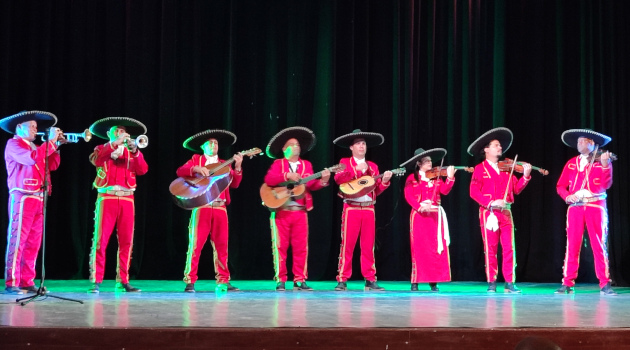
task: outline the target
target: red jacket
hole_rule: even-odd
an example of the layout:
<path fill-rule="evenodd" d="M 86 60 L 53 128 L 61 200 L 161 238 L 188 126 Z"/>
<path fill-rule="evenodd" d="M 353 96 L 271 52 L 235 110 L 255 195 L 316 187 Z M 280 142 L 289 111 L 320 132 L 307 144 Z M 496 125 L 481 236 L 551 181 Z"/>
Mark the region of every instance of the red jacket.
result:
<path fill-rule="evenodd" d="M 416 181 L 414 174 L 410 174 L 407 178 L 404 191 L 407 202 L 411 205 L 414 210 L 419 211 L 421 206 L 420 203 L 426 200 L 431 200 L 431 205 L 440 205 L 441 201 L 441 195 L 447 195 L 451 190 L 456 180 L 447 178 L 445 183 L 441 178 L 439 178 L 430 182 L 434 185 L 429 188 L 429 182 L 423 181 Z"/>
<path fill-rule="evenodd" d="M 197 175 L 192 172 L 192 168 L 196 166 L 205 166 L 206 160 L 205 155 L 195 154 L 192 158 L 183 165 L 177 169 L 177 177 L 193 177 Z M 238 188 L 242 180 L 242 169 L 240 173 L 235 171 L 230 167 L 230 175 L 232 179 L 230 185 L 227 189 L 222 192 L 218 198 L 222 199 L 226 205 L 229 205 L 231 200 L 230 197 L 229 188 Z M 218 159 L 219 163 L 224 163 L 224 160 Z"/>
<path fill-rule="evenodd" d="M 484 208 L 488 208 L 489 204 L 494 200 L 503 199 L 507 185 L 510 176 L 510 172 L 501 172 L 498 174 L 486 160 L 485 160 L 474 168 L 470 185 L 470 197 L 477 202 Z M 520 194 L 528 183 L 531 177 L 526 178 L 523 176 L 520 180 L 513 174 L 507 196 L 506 202 L 513 203 L 515 194 Z"/>
<path fill-rule="evenodd" d="M 345 165 L 345 169 L 341 172 L 337 172 L 334 177 L 336 183 L 340 185 L 367 175 L 375 177 L 379 175 L 378 165 L 370 161 L 366 161 L 368 168 L 364 174 L 354 168 L 358 165 L 352 156 L 348 158 L 342 158 L 339 163 Z M 386 185 L 382 183 L 382 178 L 379 178 L 376 182 L 376 186 L 374 190 L 368 194 L 374 201 L 384 190 L 388 188 L 391 183 L 390 181 Z M 343 193 L 339 191 L 338 195 L 343 198 Z"/>
<path fill-rule="evenodd" d="M 578 171 L 579 167 L 579 156 L 571 159 L 567 162 L 559 179 L 556 187 L 558 193 L 562 199 L 566 201 L 566 197 L 576 192 L 581 189 L 582 185 L 588 166 L 581 172 Z M 591 169 L 588 180 L 586 183 L 585 188 L 595 195 L 600 195 L 605 194 L 606 190 L 612 186 L 613 179 L 612 172 L 612 162 L 609 162 L 608 167 L 604 168 L 599 162 L 594 162 Z"/>
<path fill-rule="evenodd" d="M 277 159 L 273 162 L 266 175 L 264 181 L 269 187 L 277 187 L 282 183 L 288 181 L 286 177 L 288 173 L 292 172 L 289 165 L 289 160 L 282 158 L 284 159 Z M 323 188 L 320 179 L 314 179 L 305 184 L 306 190 L 303 198 L 295 199 L 296 202 L 306 207 L 307 211 L 313 210 L 312 196 L 310 192 Z M 314 174 L 311 163 L 306 160 L 299 159 L 299 163 L 295 172 L 299 174 L 302 179 Z"/>
<path fill-rule="evenodd" d="M 45 165 L 46 153 L 46 143 L 39 146 L 34 151 L 31 147 L 28 141 L 18 136 L 14 136 L 13 138 L 8 140 L 5 150 L 5 159 L 7 171 L 7 183 L 9 192 L 17 191 L 27 193 L 32 193 L 41 192 L 44 178 L 43 173 Z M 48 153 L 47 151 L 49 171 L 53 171 L 59 167 L 60 161 L 60 156 L 57 151 L 57 146 L 52 142 L 48 142 Z M 48 182 L 48 192 L 51 193 L 52 186 L 50 180 L 50 172 L 47 173 Z"/>
<path fill-rule="evenodd" d="M 97 167 L 97 174 L 93 184 L 95 188 L 104 188 L 117 185 L 127 188 L 132 189 L 136 188 L 136 175 L 142 175 L 146 174 L 148 170 L 148 166 L 140 150 L 133 154 L 125 147 L 122 155 L 115 160 L 110 156 L 117 148 L 112 146 L 111 141 L 103 145 L 96 146 L 93 153 L 89 157 L 91 163 Z"/>

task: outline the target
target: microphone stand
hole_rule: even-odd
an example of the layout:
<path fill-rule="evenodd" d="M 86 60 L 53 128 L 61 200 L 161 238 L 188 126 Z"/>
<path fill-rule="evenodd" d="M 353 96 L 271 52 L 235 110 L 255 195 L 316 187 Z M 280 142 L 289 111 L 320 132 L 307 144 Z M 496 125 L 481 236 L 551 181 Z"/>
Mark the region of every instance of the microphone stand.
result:
<path fill-rule="evenodd" d="M 40 281 L 40 285 L 37 291 L 34 295 L 16 299 L 16 303 L 20 303 L 21 307 L 41 297 L 50 297 L 79 303 L 83 305 L 83 301 L 48 294 L 45 285 L 44 287 L 45 279 L 45 261 L 46 239 L 46 219 L 47 213 L 48 191 L 49 184 L 48 180 L 49 172 L 49 162 L 48 157 L 49 143 L 48 139 L 50 128 L 46 128 L 45 132 L 42 138 L 46 143 L 45 149 L 44 172 L 44 178 L 42 187 L 43 191 L 42 232 L 42 244 L 41 248 L 42 254 L 41 265 L 42 275 Z"/>

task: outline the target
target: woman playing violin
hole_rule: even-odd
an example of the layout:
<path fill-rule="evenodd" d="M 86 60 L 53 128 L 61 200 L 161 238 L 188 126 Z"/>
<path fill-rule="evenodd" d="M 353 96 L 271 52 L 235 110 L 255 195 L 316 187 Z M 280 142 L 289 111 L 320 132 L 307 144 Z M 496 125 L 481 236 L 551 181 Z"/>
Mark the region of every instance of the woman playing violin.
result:
<path fill-rule="evenodd" d="M 411 159 L 400 165 L 415 164 L 415 171 L 407 179 L 405 185 L 405 198 L 412 208 L 410 216 L 410 241 L 412 265 L 411 282 L 411 291 L 417 291 L 419 282 L 429 283 L 431 292 L 439 292 L 437 282 L 446 282 L 451 280 L 450 267 L 450 261 L 448 247 L 450 243 L 448 224 L 444 210 L 440 205 L 442 195 L 447 195 L 451 190 L 455 181 L 454 175 L 456 171 L 454 166 L 446 166 L 447 178 L 444 182 L 437 171 L 434 178 L 427 177 L 433 166 L 433 161 L 440 161 L 447 153 L 445 149 L 439 148 L 426 151 L 419 147 Z"/>

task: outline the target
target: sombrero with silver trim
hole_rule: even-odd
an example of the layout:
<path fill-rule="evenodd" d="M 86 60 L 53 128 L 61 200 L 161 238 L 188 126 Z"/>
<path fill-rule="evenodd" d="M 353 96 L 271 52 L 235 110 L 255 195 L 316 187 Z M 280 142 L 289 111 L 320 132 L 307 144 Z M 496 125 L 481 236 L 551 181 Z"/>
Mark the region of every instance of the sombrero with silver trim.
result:
<path fill-rule="evenodd" d="M 442 148 L 437 148 L 426 150 L 426 152 L 423 148 L 419 148 L 414 151 L 414 156 L 398 166 L 401 167 L 408 165 L 414 165 L 415 167 L 416 161 L 423 159 L 421 158 L 430 157 L 433 162 L 443 159 L 447 153 L 447 150 Z"/>
<path fill-rule="evenodd" d="M 469 146 L 467 151 L 471 156 L 475 156 L 480 154 L 480 153 L 491 141 L 496 140 L 500 142 L 503 152 L 507 152 L 507 151 L 511 146 L 513 139 L 513 135 L 510 129 L 503 127 L 499 127 L 490 130 L 485 133 L 478 138 L 473 142 Z"/>
<path fill-rule="evenodd" d="M 384 143 L 384 139 L 383 135 L 379 133 L 369 132 L 364 132 L 359 129 L 354 129 L 351 133 L 338 137 L 332 142 L 336 145 L 344 148 L 348 148 L 354 144 L 356 139 L 364 139 L 367 147 L 373 147 L 378 146 Z"/>
<path fill-rule="evenodd" d="M 201 146 L 210 139 L 216 139 L 218 142 L 220 147 L 225 147 L 233 145 L 236 142 L 237 138 L 235 134 L 226 130 L 218 129 L 211 129 L 198 133 L 190 137 L 183 142 L 183 147 L 192 151 L 197 152 L 201 150 Z"/>
<path fill-rule="evenodd" d="M 6 117 L 0 120 L 0 128 L 11 134 L 15 134 L 15 130 L 17 125 L 27 121 L 31 121 L 32 120 L 37 122 L 38 131 L 42 131 L 46 129 L 55 125 L 58 121 L 57 117 L 53 114 L 48 112 L 40 111 L 34 110 L 36 111 L 23 111 L 19 113 Z"/>
<path fill-rule="evenodd" d="M 301 150 L 301 155 L 302 155 L 311 150 L 316 144 L 316 138 L 312 130 L 305 127 L 296 126 L 283 129 L 271 138 L 266 148 L 266 155 L 273 159 L 283 158 L 284 156 L 282 149 L 289 139 L 294 138 L 299 142 Z"/>
<path fill-rule="evenodd" d="M 612 139 L 611 137 L 589 129 L 570 129 L 563 132 L 561 136 L 561 139 L 565 145 L 573 148 L 577 147 L 577 142 L 580 137 L 584 137 L 593 140 L 598 146 L 602 147 L 609 143 Z"/>
<path fill-rule="evenodd" d="M 146 126 L 142 123 L 132 118 L 124 117 L 109 117 L 98 120 L 91 125 L 89 129 L 92 134 L 100 138 L 105 139 L 109 139 L 107 132 L 114 126 L 124 126 L 127 133 L 133 137 L 145 134 L 147 130 Z"/>

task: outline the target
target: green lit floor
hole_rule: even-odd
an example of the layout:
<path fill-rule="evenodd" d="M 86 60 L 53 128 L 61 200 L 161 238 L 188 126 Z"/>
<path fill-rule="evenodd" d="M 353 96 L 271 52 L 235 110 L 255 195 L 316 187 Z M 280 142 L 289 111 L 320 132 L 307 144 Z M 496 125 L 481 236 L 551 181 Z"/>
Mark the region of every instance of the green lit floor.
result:
<path fill-rule="evenodd" d="M 349 292 L 334 292 L 335 281 L 308 283 L 316 290 L 312 292 L 276 292 L 274 281 L 232 281 L 242 291 L 215 293 L 213 281 L 201 281 L 196 284 L 197 293 L 183 293 L 184 283 L 175 281 L 132 281 L 132 285 L 142 289 L 141 293 L 115 292 L 115 281 L 104 281 L 99 295 L 86 293 L 90 283 L 83 280 L 60 281 L 53 280 L 45 282 L 50 294 L 80 300 L 83 304 L 51 298 L 41 298 L 25 306 L 15 303 L 15 299 L 20 296 L 0 294 L 1 326 L 71 327 L 361 327 L 465 327 L 480 328 L 515 327 L 630 327 L 630 288 L 616 288 L 618 296 L 600 296 L 598 286 L 593 284 L 577 286 L 575 295 L 557 295 L 553 293 L 558 284 L 518 283 L 523 292 L 519 295 L 502 293 L 502 284 L 495 295 L 486 293 L 486 282 L 457 282 L 440 284 L 440 293 L 429 293 L 427 284 L 419 286 L 426 291 L 410 292 L 408 282 L 378 282 L 387 290 L 383 292 L 363 292 L 363 281 L 349 282 Z"/>

